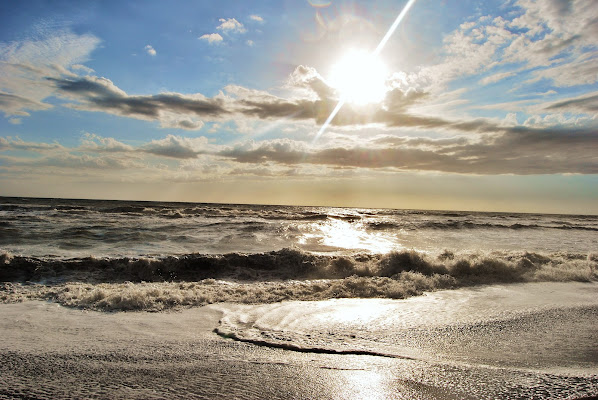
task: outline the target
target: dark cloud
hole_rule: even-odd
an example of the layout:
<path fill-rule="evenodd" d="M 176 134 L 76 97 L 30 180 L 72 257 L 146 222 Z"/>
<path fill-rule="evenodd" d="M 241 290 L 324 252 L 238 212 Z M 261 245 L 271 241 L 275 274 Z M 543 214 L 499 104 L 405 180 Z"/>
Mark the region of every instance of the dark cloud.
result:
<path fill-rule="evenodd" d="M 429 171 L 485 175 L 498 174 L 550 174 L 561 173 L 598 174 L 598 129 L 534 129 L 525 127 L 503 128 L 502 134 L 471 135 L 442 138 L 380 136 L 356 145 L 337 146 L 316 148 L 306 143 L 287 139 L 280 139 L 258 142 L 249 141 L 232 147 L 210 145 L 205 137 L 190 138 L 171 135 L 136 147 L 130 146 L 113 139 L 87 133 L 80 147 L 69 149 L 55 143 L 36 143 L 26 142 L 18 138 L 0 138 L 0 151 L 13 150 L 33 151 L 45 157 L 20 160 L 3 157 L 7 163 L 13 165 L 96 168 L 119 168 L 141 159 L 142 153 L 182 160 L 192 160 L 201 156 L 236 162 L 249 166 L 237 170 L 272 168 L 272 175 L 278 175 L 303 165 L 324 166 L 332 168 L 396 169 L 406 171 Z M 122 156 L 97 157 L 92 153 L 126 153 Z"/>
<path fill-rule="evenodd" d="M 593 113 L 598 112 L 598 94 L 594 94 L 587 96 L 583 96 L 562 101 L 556 102 L 545 108 L 548 110 L 562 110 L 569 111 L 586 112 Z"/>
<path fill-rule="evenodd" d="M 167 119 L 168 125 L 172 125 L 172 120 L 165 117 L 170 113 L 184 117 L 190 115 L 201 117 L 215 117 L 224 115 L 229 113 L 224 107 L 220 99 L 209 99 L 199 95 L 185 95 L 177 93 L 164 93 L 155 95 L 139 96 L 130 96 L 118 88 L 108 79 L 87 76 L 75 80 L 59 78 L 48 78 L 62 94 L 75 99 L 80 102 L 76 107 L 96 111 L 102 111 L 124 116 L 150 120 L 160 120 Z M 186 119 L 176 124 L 185 129 L 201 128 L 202 124 L 192 122 Z"/>
<path fill-rule="evenodd" d="M 241 163 L 262 164 L 271 163 L 284 165 L 311 164 L 338 167 L 384 168 L 482 174 L 501 174 L 598 173 L 598 161 L 595 150 L 598 143 L 597 129 L 571 129 L 566 127 L 547 129 L 502 125 L 489 119 L 455 120 L 412 114 L 409 109 L 429 95 L 423 91 L 395 89 L 389 92 L 382 104 L 358 105 L 347 103 L 332 121 L 333 126 L 360 126 L 368 124 L 432 130 L 455 134 L 476 134 L 447 139 L 407 138 L 379 138 L 361 147 L 313 150 L 291 141 L 281 140 L 217 150 L 209 149 L 204 138 L 191 139 L 172 136 L 140 147 L 136 151 L 178 159 L 191 159 L 203 154 L 210 154 Z M 211 99 L 198 95 L 187 95 L 169 93 L 147 96 L 129 96 L 105 78 L 86 77 L 76 80 L 52 79 L 58 89 L 79 102 L 78 107 L 152 120 L 159 120 L 165 126 L 176 126 L 191 129 L 202 126 L 202 122 L 191 118 L 239 118 L 309 120 L 322 124 L 336 105 L 333 91 L 314 69 L 300 65 L 291 76 L 289 85 L 312 91 L 312 98 L 287 99 L 275 96 L 267 92 L 232 86 L 225 88 L 226 93 Z M 593 94 L 551 104 L 548 109 L 597 111 L 598 96 Z"/>
<path fill-rule="evenodd" d="M 326 114 L 318 112 L 322 106 L 319 102 L 313 102 L 305 100 L 291 101 L 276 98 L 265 101 L 240 99 L 237 104 L 238 112 L 246 116 L 262 119 L 280 118 L 297 119 L 303 120 L 316 118 L 320 114 Z"/>
<path fill-rule="evenodd" d="M 598 139 L 598 130 L 574 130 L 566 132 L 551 130 L 537 130 L 520 128 L 508 131 L 501 135 L 487 135 L 474 142 L 461 138 L 453 138 L 436 140 L 421 138 L 399 138 L 395 137 L 379 138 L 374 141 L 378 146 L 374 147 L 364 146 L 348 148 L 341 147 L 316 150 L 311 150 L 292 142 L 267 142 L 238 147 L 219 152 L 219 156 L 243 163 L 259 164 L 274 163 L 287 165 L 312 164 L 336 167 L 375 168 L 396 168 L 402 170 L 447 172 L 473 174 L 544 174 L 565 173 L 598 174 L 598 155 L 595 150 Z M 380 147 L 380 143 L 390 145 L 386 147 Z"/>
<path fill-rule="evenodd" d="M 296 88 L 308 89 L 317 95 L 318 99 L 284 99 L 265 92 L 234 86 L 225 88 L 233 97 L 227 101 L 221 98 L 206 98 L 200 95 L 184 95 L 176 93 L 167 93 L 144 96 L 129 96 L 107 79 L 87 76 L 75 80 L 69 79 L 48 78 L 62 94 L 80 102 L 74 107 L 96 111 L 103 111 L 119 115 L 149 120 L 166 121 L 167 126 L 174 126 L 186 129 L 201 128 L 202 124 L 185 118 L 189 115 L 213 120 L 236 115 L 262 119 L 314 120 L 318 124 L 323 124 L 336 105 L 338 100 L 335 93 L 317 73 L 313 68 L 298 66 L 288 82 Z M 426 93 L 410 90 L 405 91 L 395 89 L 389 92 L 383 104 L 363 105 L 346 104 L 332 121 L 332 125 L 340 126 L 361 125 L 373 123 L 380 123 L 389 126 L 401 126 L 430 128 L 449 127 L 455 123 L 437 118 L 415 116 L 407 113 L 408 108 L 427 96 Z M 173 122 L 165 116 L 178 115 L 181 120 Z M 463 130 L 473 130 L 465 126 Z"/>
<path fill-rule="evenodd" d="M 238 162 L 245 163 L 260 164 L 270 162 L 289 165 L 299 164 L 303 162 L 308 153 L 306 147 L 300 143 L 285 139 L 279 139 L 257 144 L 251 142 L 218 152 L 217 155 L 227 158 L 230 158 Z"/>

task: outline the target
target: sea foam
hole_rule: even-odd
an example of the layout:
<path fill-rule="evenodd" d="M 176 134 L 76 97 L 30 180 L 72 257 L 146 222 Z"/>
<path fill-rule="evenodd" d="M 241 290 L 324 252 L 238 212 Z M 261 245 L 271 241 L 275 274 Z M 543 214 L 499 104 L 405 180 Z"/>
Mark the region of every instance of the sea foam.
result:
<path fill-rule="evenodd" d="M 107 310 L 159 310 L 181 307 L 199 306 L 216 302 L 269 303 L 285 300 L 321 300 L 333 298 L 381 298 L 402 299 L 429 291 L 483 284 L 550 281 L 598 281 L 598 257 L 594 254 L 587 255 L 566 253 L 546 255 L 528 252 L 454 253 L 447 251 L 435 255 L 413 251 L 392 252 L 387 254 L 355 254 L 351 256 L 318 255 L 293 249 L 283 249 L 267 253 L 210 255 L 192 254 L 180 257 L 99 259 L 91 258 L 59 260 L 13 256 L 6 254 L 0 255 L 0 280 L 4 282 L 0 299 L 6 302 L 20 301 L 27 298 L 52 300 L 69 306 Z"/>

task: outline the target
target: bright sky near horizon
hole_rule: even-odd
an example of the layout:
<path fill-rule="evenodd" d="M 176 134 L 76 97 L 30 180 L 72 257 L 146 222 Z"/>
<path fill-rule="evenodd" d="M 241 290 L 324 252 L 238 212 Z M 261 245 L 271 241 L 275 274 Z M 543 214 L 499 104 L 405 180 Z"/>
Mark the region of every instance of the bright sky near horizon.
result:
<path fill-rule="evenodd" d="M 212 202 L 571 213 L 598 213 L 598 3 L 594 0 L 416 1 L 376 58 L 371 55 L 408 1 L 171 1 L 25 1 L 0 3 L 0 169 L 0 195 Z M 315 138 L 341 97 L 348 99 L 320 137 Z"/>

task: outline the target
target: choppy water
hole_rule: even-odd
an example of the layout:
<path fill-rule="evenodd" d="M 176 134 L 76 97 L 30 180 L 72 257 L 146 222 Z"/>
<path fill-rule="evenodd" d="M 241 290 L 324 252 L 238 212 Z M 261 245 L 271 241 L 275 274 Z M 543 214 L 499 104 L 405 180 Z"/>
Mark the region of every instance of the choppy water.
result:
<path fill-rule="evenodd" d="M 394 250 L 412 249 L 417 251 L 436 252 L 444 250 L 463 251 L 518 250 L 549 253 L 564 252 L 584 254 L 598 250 L 598 216 L 525 214 L 314 207 L 239 205 L 83 200 L 14 198 L 0 198 L 0 250 L 18 255 L 38 257 L 124 257 L 181 255 L 193 253 L 211 254 L 268 252 L 288 248 L 328 254 L 352 254 L 358 252 L 385 253 Z"/>
<path fill-rule="evenodd" d="M 159 310 L 227 302 L 218 309 L 225 313 L 216 331 L 222 336 L 259 345 L 300 351 L 381 356 L 416 360 L 422 365 L 454 365 L 464 383 L 470 374 L 484 372 L 464 389 L 476 398 L 508 397 L 513 398 L 573 398 L 598 392 L 598 286 L 598 216 L 275 206 L 13 198 L 0 198 L 0 282 L 0 300 L 9 302 L 40 298 L 71 306 L 103 310 Z M 512 377 L 518 370 L 527 378 L 518 383 L 492 382 L 493 369 Z M 418 379 L 428 385 L 442 388 L 455 382 L 426 382 L 426 372 Z M 530 376 L 537 381 L 535 389 L 525 388 Z"/>

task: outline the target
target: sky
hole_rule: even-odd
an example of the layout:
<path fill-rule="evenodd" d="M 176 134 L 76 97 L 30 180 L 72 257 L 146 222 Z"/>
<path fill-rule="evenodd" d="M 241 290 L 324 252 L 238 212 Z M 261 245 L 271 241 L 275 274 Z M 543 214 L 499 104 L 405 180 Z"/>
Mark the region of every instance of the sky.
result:
<path fill-rule="evenodd" d="M 317 205 L 361 207 L 598 214 L 598 3 L 594 0 L 415 0 L 394 29 L 390 30 L 408 1 L 281 0 L 275 1 L 38 1 L 0 2 L 0 195 L 234 203 Z"/>

